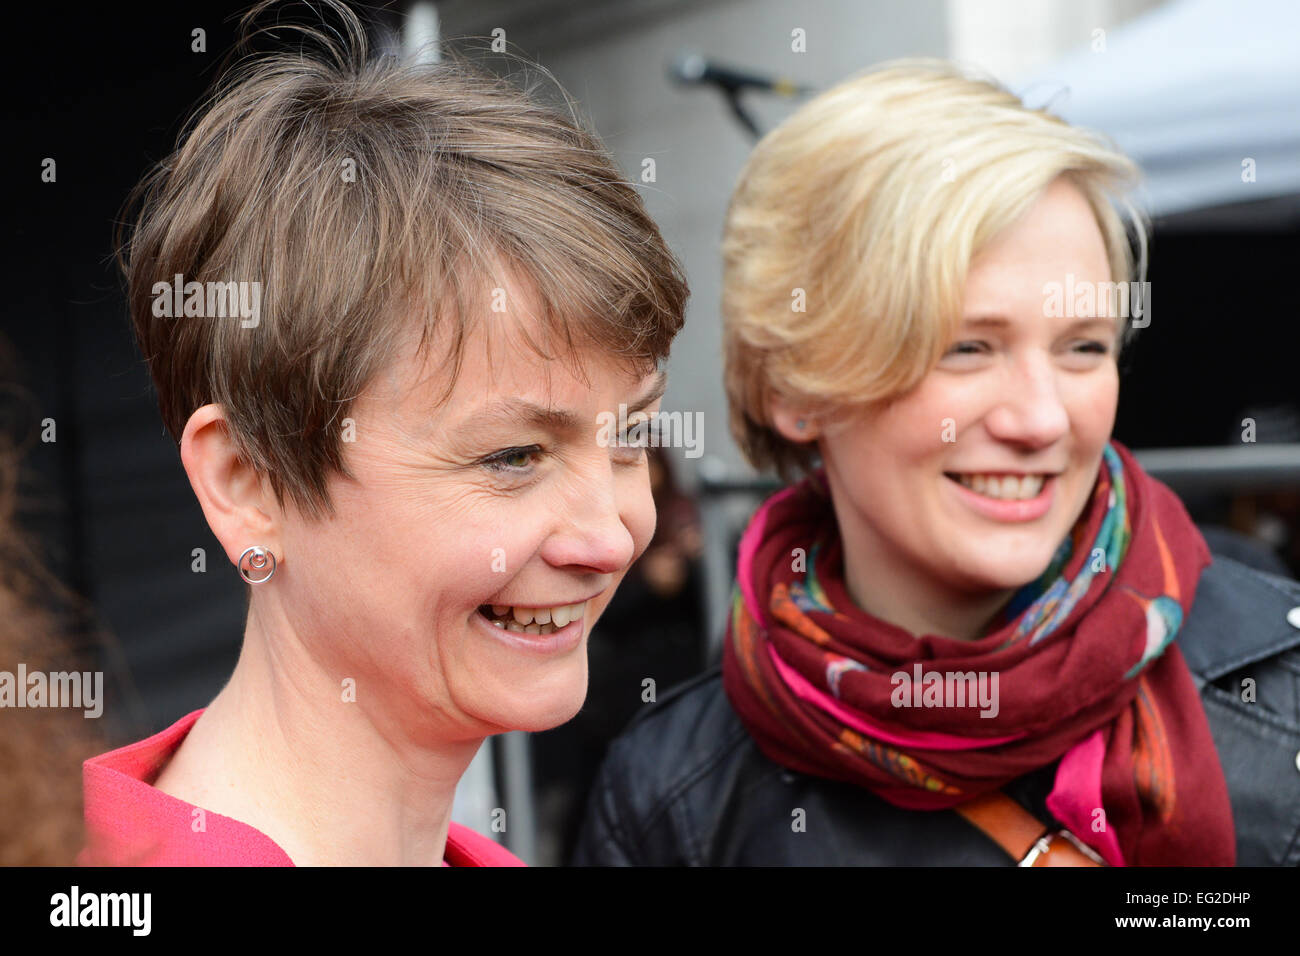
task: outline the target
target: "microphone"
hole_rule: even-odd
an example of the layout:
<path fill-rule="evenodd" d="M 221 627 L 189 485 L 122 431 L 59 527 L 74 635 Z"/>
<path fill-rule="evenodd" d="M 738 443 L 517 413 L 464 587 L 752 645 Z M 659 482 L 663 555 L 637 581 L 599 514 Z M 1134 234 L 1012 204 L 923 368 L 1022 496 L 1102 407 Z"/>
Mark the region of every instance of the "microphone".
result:
<path fill-rule="evenodd" d="M 765 77 L 733 69 L 711 62 L 699 54 L 689 53 L 680 56 L 675 60 L 669 72 L 674 80 L 685 85 L 714 85 L 731 95 L 742 89 L 755 89 L 783 96 L 793 96 L 812 91 L 784 77 Z"/>

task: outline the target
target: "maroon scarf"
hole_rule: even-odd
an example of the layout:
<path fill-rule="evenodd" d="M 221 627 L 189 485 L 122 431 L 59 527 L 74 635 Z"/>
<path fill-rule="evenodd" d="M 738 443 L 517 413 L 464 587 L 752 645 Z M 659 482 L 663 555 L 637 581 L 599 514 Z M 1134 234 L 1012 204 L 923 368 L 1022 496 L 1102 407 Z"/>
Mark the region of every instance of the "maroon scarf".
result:
<path fill-rule="evenodd" d="M 1126 448 L 1110 442 L 1089 503 L 1043 576 L 1014 595 L 994 629 L 976 641 L 913 635 L 857 608 L 845 589 L 840 539 L 822 471 L 774 496 L 758 510 L 743 536 L 723 662 L 725 692 L 756 743 L 773 761 L 797 771 L 862 785 L 896 806 L 921 810 L 950 808 L 1061 758 L 1048 809 L 1112 865 L 1233 865 L 1236 840 L 1226 784 L 1197 690 L 1174 638 L 1191 605 L 1199 575 L 1211 559 L 1206 544 L 1173 492 L 1143 472 Z"/>

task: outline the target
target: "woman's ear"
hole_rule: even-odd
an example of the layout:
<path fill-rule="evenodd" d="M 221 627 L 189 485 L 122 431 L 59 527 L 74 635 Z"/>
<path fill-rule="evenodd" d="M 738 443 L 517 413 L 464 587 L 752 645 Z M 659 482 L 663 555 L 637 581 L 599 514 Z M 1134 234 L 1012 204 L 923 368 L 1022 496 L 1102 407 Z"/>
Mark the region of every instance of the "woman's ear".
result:
<path fill-rule="evenodd" d="M 194 412 L 187 422 L 179 445 L 182 462 L 209 527 L 224 549 L 232 564 L 237 564 L 241 553 L 251 545 L 262 546 L 273 552 L 281 562 L 283 557 L 274 515 L 278 513 L 271 505 L 268 484 L 240 460 L 229 434 L 224 412 L 218 404 L 207 404 Z"/>
<path fill-rule="evenodd" d="M 779 396 L 773 396 L 769 401 L 769 412 L 772 423 L 777 432 L 790 441 L 801 443 L 814 440 L 818 433 L 817 423 L 807 411 L 791 404 Z"/>

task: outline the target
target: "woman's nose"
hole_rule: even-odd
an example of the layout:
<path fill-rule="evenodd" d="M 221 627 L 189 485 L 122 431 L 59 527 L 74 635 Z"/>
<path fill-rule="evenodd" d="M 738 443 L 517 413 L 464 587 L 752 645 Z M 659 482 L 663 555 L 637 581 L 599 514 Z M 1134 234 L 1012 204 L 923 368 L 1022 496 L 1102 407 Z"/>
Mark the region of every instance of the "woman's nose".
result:
<path fill-rule="evenodd" d="M 636 543 L 625 520 L 624 509 L 633 505 L 621 500 L 612 475 L 607 475 L 602 482 L 585 482 L 569 496 L 566 509 L 559 515 L 555 530 L 543 547 L 542 555 L 546 561 L 556 567 L 577 568 L 607 574 L 621 573 L 634 560 Z"/>
<path fill-rule="evenodd" d="M 1018 363 L 1014 374 L 1001 385 L 1004 391 L 994 409 L 986 418 L 986 426 L 994 438 L 1038 447 L 1050 444 L 1068 433 L 1070 426 L 1068 411 L 1062 399 L 1057 373 L 1048 357 L 1035 357 Z"/>

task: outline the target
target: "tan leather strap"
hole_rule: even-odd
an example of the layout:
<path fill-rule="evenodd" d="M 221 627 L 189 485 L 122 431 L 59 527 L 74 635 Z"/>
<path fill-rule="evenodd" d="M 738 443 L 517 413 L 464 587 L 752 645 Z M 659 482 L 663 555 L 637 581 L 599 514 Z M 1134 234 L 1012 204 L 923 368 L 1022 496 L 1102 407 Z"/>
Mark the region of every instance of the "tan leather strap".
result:
<path fill-rule="evenodd" d="M 999 791 L 993 791 L 953 808 L 1002 847 L 1021 866 L 1094 866 L 1105 865 L 1090 850 L 1077 844 L 1075 838 L 1064 829 L 1046 826 L 1014 800 Z"/>

